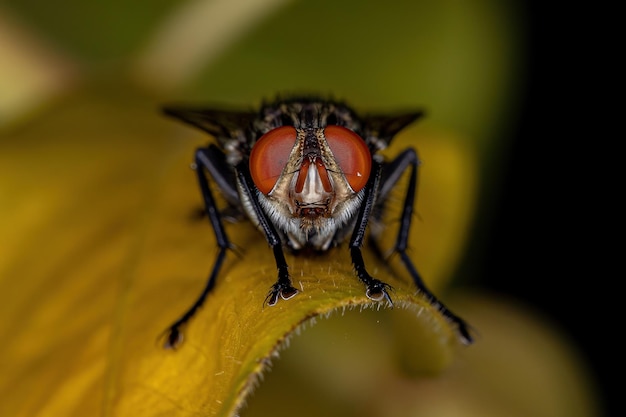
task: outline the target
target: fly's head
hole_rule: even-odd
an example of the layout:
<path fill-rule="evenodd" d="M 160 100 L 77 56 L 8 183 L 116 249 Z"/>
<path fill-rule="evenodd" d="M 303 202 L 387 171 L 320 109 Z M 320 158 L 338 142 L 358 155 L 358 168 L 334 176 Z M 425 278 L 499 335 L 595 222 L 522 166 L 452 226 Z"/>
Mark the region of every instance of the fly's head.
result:
<path fill-rule="evenodd" d="M 366 141 L 355 130 L 359 129 L 359 123 L 348 109 L 333 103 L 317 101 L 292 101 L 264 108 L 263 112 L 266 116 L 258 126 L 262 134 L 253 144 L 249 159 L 249 167 L 252 179 L 260 193 L 259 199 L 275 224 L 287 234 L 291 245 L 298 248 L 308 244 L 318 249 L 326 249 L 330 244 L 335 232 L 352 218 L 358 209 L 364 189 L 370 176 L 372 167 L 372 154 Z"/>
<path fill-rule="evenodd" d="M 252 149 L 249 161 L 251 176 L 256 186 L 274 210 L 287 218 L 296 220 L 301 230 L 308 233 L 322 229 L 330 221 L 339 220 L 350 217 L 358 205 L 359 193 L 366 186 L 371 170 L 371 154 L 364 140 L 351 130 L 340 126 L 294 128 L 293 126 L 283 126 L 272 130 L 262 136 Z"/>

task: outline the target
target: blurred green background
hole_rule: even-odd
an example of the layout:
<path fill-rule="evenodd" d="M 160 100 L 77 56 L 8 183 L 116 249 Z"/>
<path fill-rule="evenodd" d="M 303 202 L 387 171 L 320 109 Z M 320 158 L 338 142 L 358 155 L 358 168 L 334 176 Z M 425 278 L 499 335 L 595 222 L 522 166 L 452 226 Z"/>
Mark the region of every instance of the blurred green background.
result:
<path fill-rule="evenodd" d="M 360 110 L 378 111 L 419 107 L 427 110 L 426 126 L 454 132 L 459 141 L 478 155 L 480 180 L 477 215 L 465 255 L 456 272 L 454 286 L 492 290 L 497 294 L 508 294 L 537 309 L 549 321 L 557 322 L 573 344 L 587 355 L 611 409 L 618 407 L 610 399 L 609 366 L 595 358 L 607 353 L 596 344 L 602 337 L 598 326 L 579 324 L 594 319 L 593 313 L 579 307 L 585 290 L 570 284 L 563 290 L 572 274 L 570 255 L 554 251 L 572 236 L 561 214 L 570 179 L 558 163 L 563 143 L 556 138 L 572 133 L 562 115 L 571 113 L 572 86 L 560 76 L 574 68 L 572 27 L 562 26 L 559 11 L 528 2 L 487 0 L 403 1 L 209 1 L 203 2 L 153 1 L 90 3 L 68 0 L 49 3 L 33 0 L 5 0 L 0 6 L 0 91 L 0 129 L 18 129 L 84 86 L 102 85 L 111 90 L 127 89 L 153 99 L 155 103 L 177 101 L 254 105 L 281 92 L 319 92 L 347 100 Z M 33 73 L 21 71 L 35 62 Z"/>

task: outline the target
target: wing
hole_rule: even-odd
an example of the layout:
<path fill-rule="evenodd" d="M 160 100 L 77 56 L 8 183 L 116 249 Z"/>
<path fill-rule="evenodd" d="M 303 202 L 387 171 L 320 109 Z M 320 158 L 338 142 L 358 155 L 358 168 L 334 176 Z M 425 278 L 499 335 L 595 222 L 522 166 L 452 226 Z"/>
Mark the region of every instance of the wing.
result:
<path fill-rule="evenodd" d="M 194 126 L 212 135 L 219 139 L 224 138 L 241 139 L 244 133 L 258 116 L 258 112 L 244 111 L 239 111 L 217 110 L 202 108 L 171 106 L 165 106 L 162 111 L 167 115 L 176 118 L 184 122 Z"/>
<path fill-rule="evenodd" d="M 422 111 L 412 111 L 414 112 L 401 113 L 394 115 L 369 115 L 363 119 L 365 140 L 376 150 L 380 150 L 387 147 L 395 135 L 410 124 L 422 117 L 425 113 Z"/>

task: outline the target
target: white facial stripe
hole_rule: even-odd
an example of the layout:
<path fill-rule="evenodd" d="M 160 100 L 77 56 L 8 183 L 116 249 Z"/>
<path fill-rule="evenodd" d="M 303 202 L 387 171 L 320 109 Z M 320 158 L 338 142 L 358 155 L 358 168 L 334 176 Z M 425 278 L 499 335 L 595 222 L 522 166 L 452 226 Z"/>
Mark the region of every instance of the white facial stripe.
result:
<path fill-rule="evenodd" d="M 323 202 L 327 199 L 329 194 L 324 189 L 323 183 L 317 166 L 314 162 L 311 162 L 308 169 L 306 178 L 302 192 L 297 194 L 303 204 L 314 204 Z"/>

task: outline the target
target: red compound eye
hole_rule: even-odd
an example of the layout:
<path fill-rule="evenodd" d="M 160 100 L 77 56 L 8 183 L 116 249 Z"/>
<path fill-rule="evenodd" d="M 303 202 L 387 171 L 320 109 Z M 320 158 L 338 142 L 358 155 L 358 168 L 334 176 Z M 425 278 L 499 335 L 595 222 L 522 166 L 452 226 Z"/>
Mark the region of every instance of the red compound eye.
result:
<path fill-rule="evenodd" d="M 291 151 L 295 144 L 297 135 L 295 128 L 291 126 L 282 126 L 267 132 L 255 143 L 250 153 L 249 164 L 250 171 L 253 181 L 258 189 L 265 194 L 269 194 L 276 183 L 288 161 Z"/>
<path fill-rule="evenodd" d="M 324 131 L 326 139 L 332 151 L 337 162 L 341 168 L 348 182 L 354 191 L 357 192 L 364 188 L 369 178 L 371 167 L 371 155 L 366 143 L 361 137 L 354 132 L 344 127 L 332 125 L 326 127 Z"/>

